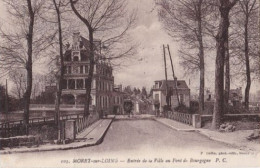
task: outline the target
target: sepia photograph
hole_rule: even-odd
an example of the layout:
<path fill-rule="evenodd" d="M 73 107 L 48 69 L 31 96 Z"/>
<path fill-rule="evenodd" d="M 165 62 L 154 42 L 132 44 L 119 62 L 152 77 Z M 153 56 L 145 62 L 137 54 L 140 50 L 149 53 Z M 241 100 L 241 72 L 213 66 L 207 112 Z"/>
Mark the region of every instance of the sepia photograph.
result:
<path fill-rule="evenodd" d="M 259 0 L 0 0 L 0 168 L 178 168 L 202 167 L 218 168 L 260 168 L 260 25 Z"/>

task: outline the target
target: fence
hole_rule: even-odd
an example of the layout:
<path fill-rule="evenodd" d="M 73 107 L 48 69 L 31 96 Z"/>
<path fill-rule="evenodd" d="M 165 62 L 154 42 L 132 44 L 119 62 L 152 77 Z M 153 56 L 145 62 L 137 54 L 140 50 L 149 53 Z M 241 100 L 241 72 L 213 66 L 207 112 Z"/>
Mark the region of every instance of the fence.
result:
<path fill-rule="evenodd" d="M 185 124 L 192 125 L 192 114 L 182 113 L 172 111 L 168 111 L 167 114 L 166 118 L 167 116 L 167 118 L 175 120 L 181 122 Z"/>
<path fill-rule="evenodd" d="M 76 122 L 76 134 L 77 134 L 82 131 L 90 125 L 92 124 L 99 119 L 99 115 L 98 113 L 95 113 L 91 114 L 87 117 L 82 117 L 77 119 Z"/>
<path fill-rule="evenodd" d="M 0 137 L 7 137 L 23 135 L 25 134 L 24 123 L 24 121 L 23 120 L 20 120 L 16 121 L 12 121 L 0 124 Z M 99 115 L 95 112 L 93 112 L 89 115 L 90 116 L 86 118 L 83 113 L 77 114 L 64 115 L 60 117 L 60 120 L 64 120 L 75 119 L 76 121 L 76 123 L 77 133 L 81 131 L 87 127 L 91 124 L 99 119 Z M 38 125 L 43 124 L 41 125 L 52 123 L 56 122 L 55 121 L 55 117 L 44 117 L 40 118 L 34 118 L 29 120 L 29 124 L 32 128 L 33 126 L 34 125 Z"/>
<path fill-rule="evenodd" d="M 11 121 L 3 123 L 0 124 L 0 137 L 7 137 L 23 135 L 25 134 L 24 122 L 23 120 L 20 120 L 16 121 Z M 45 124 L 50 123 L 55 121 L 55 118 L 53 117 L 45 117 L 43 118 L 37 118 L 29 119 L 29 123 L 30 125 L 37 124 Z"/>
<path fill-rule="evenodd" d="M 30 109 L 33 110 L 48 109 L 53 109 L 55 108 L 55 104 L 30 104 Z M 84 104 L 80 104 L 76 105 L 72 104 L 62 104 L 61 103 L 60 108 L 84 108 Z M 90 106 L 90 109 L 93 109 L 93 106 Z"/>
<path fill-rule="evenodd" d="M 224 122 L 237 121 L 239 121 L 258 122 L 260 121 L 260 114 L 258 113 L 256 114 L 224 114 L 223 119 Z M 205 126 L 206 124 L 207 123 L 212 122 L 212 115 L 201 115 L 201 118 L 202 126 Z"/>

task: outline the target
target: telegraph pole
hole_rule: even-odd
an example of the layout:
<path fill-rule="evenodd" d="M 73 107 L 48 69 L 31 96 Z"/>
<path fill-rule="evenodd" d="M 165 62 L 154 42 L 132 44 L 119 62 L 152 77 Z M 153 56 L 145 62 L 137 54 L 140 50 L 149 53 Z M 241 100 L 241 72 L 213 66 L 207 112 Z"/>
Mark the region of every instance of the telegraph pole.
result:
<path fill-rule="evenodd" d="M 178 99 L 178 105 L 180 105 L 179 95 L 178 94 L 177 83 L 177 79 L 174 72 L 173 64 L 171 55 L 168 43 L 167 45 L 168 51 L 171 63 L 172 73 L 173 73 L 173 77 L 175 84 L 174 82 L 174 87 L 176 91 L 177 101 Z"/>
<path fill-rule="evenodd" d="M 165 47 L 163 44 L 163 52 L 164 58 L 165 72 L 166 86 L 166 100 L 167 106 L 169 106 L 168 95 L 168 86 L 167 73 L 166 60 L 165 51 Z"/>

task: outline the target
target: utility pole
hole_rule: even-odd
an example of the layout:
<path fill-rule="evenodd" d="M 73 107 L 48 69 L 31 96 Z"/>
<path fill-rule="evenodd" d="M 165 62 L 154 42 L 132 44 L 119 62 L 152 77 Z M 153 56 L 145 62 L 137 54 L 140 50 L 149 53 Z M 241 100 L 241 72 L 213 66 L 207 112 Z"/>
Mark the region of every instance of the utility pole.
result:
<path fill-rule="evenodd" d="M 168 86 L 167 73 L 166 60 L 165 51 L 165 47 L 163 44 L 163 50 L 164 60 L 165 72 L 166 86 L 166 100 L 167 106 L 169 106 L 168 93 Z"/>
<path fill-rule="evenodd" d="M 179 94 L 178 95 L 177 82 L 177 77 L 175 75 L 173 65 L 172 59 L 169 47 L 168 43 L 167 45 L 168 51 L 171 63 L 171 66 L 173 75 L 174 83 L 174 87 L 175 89 L 178 102 L 178 105 L 180 105 Z"/>
<path fill-rule="evenodd" d="M 5 108 L 6 120 L 8 120 L 8 109 L 9 111 L 8 106 L 8 91 L 7 82 L 7 78 L 6 80 L 6 86 L 5 99 Z"/>

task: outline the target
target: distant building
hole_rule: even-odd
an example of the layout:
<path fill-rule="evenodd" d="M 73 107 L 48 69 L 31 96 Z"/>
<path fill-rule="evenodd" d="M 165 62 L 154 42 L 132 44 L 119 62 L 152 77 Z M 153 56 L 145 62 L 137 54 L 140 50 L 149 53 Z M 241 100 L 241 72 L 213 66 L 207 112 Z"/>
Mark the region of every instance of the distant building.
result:
<path fill-rule="evenodd" d="M 213 93 L 212 93 L 210 89 L 206 89 L 204 100 L 205 98 L 205 101 L 214 101 L 215 98 Z"/>
<path fill-rule="evenodd" d="M 215 100 L 215 96 L 211 89 L 209 88 L 204 88 L 204 100 L 205 102 L 209 101 L 213 101 Z M 196 88 L 195 91 L 196 92 L 191 93 L 191 101 L 199 101 L 199 98 L 200 88 Z"/>
<path fill-rule="evenodd" d="M 256 106 L 258 104 L 259 106 L 260 102 L 260 90 L 257 91 L 253 93 L 250 93 L 249 99 L 250 103 L 249 101 L 250 105 Z"/>
<path fill-rule="evenodd" d="M 125 94 L 122 90 L 122 85 L 114 85 L 114 90 L 112 94 L 113 94 L 112 107 L 111 113 L 116 115 L 121 114 L 126 114 L 124 113 L 123 104 L 124 98 L 126 94 L 126 92 Z"/>
<path fill-rule="evenodd" d="M 233 106 L 236 106 L 241 105 L 243 96 L 242 95 L 242 88 L 240 87 L 235 89 L 230 89 L 229 96 L 229 103 L 232 103 Z"/>
<path fill-rule="evenodd" d="M 65 71 L 63 84 L 62 89 L 62 103 L 67 104 L 73 104 L 76 106 L 80 105 L 82 106 L 85 102 L 85 95 L 86 81 L 89 74 L 90 61 L 89 60 L 89 41 L 80 35 L 80 33 L 73 33 L 73 41 L 72 45 L 68 44 L 64 56 Z M 114 83 L 113 70 L 109 62 L 101 55 L 101 51 L 100 42 L 96 40 L 95 45 L 95 61 L 93 79 L 92 84 L 91 97 L 91 101 L 90 103 L 91 107 L 96 107 L 97 110 L 102 110 L 107 111 L 112 109 L 113 89 Z"/>
<path fill-rule="evenodd" d="M 180 102 L 180 103 L 186 105 L 188 108 L 190 105 L 190 90 L 188 86 L 184 80 L 177 80 L 177 78 L 174 80 L 169 80 L 167 81 L 168 89 L 172 94 L 170 103 L 173 108 L 178 106 L 178 100 L 177 98 L 176 87 L 177 89 Z M 166 88 L 167 88 L 166 84 L 166 80 L 157 80 L 159 81 L 155 81 L 155 85 L 153 87 L 153 101 L 158 103 L 159 101 L 160 105 L 160 111 L 164 110 L 163 109 L 163 106 L 167 105 L 166 100 Z M 153 107 L 153 110 L 155 110 L 155 107 Z"/>
<path fill-rule="evenodd" d="M 256 93 L 256 102 L 260 103 L 260 91 L 259 89 Z"/>

